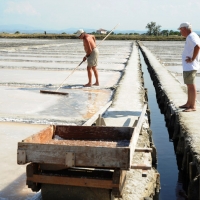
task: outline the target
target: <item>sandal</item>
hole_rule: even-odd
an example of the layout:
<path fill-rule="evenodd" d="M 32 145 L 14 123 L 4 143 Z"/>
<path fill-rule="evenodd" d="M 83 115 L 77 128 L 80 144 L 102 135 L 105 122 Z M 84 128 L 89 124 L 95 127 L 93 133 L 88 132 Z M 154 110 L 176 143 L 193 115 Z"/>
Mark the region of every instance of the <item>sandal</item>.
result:
<path fill-rule="evenodd" d="M 192 112 L 196 111 L 196 109 L 188 108 L 182 111 L 185 112 Z"/>
<path fill-rule="evenodd" d="M 178 107 L 181 108 L 186 108 L 187 110 L 188 106 L 184 105 Z"/>

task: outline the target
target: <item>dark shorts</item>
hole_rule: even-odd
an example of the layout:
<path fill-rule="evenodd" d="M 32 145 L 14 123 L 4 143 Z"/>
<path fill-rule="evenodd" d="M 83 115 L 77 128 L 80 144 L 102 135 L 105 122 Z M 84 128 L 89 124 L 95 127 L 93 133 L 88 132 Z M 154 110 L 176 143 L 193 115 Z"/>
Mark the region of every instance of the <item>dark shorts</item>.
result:
<path fill-rule="evenodd" d="M 187 84 L 195 84 L 195 81 L 197 70 L 194 70 L 190 71 L 183 71 L 183 75 L 184 83 Z"/>

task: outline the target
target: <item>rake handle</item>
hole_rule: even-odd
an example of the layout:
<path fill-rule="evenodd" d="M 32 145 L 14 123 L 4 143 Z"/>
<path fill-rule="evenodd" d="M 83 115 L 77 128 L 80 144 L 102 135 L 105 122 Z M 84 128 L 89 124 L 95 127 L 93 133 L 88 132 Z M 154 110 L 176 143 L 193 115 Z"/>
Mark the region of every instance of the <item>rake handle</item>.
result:
<path fill-rule="evenodd" d="M 73 70 L 67 77 L 60 85 L 57 89 L 56 91 L 58 91 L 62 86 L 67 78 L 73 74 L 73 72 L 85 61 L 81 61 L 83 62 L 79 63 L 79 65 L 75 68 Z"/>

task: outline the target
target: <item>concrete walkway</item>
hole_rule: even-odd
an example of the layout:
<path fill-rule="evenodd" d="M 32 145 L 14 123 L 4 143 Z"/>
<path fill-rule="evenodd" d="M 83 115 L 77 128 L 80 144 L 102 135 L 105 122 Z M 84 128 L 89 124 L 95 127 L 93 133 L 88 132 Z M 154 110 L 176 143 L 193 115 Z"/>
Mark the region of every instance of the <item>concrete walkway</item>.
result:
<path fill-rule="evenodd" d="M 187 95 L 185 89 L 172 73 L 167 70 L 150 50 L 140 42 L 140 47 L 142 51 L 149 69 L 156 91 L 157 99 L 160 106 L 161 110 L 165 116 L 166 122 L 167 127 L 168 127 L 171 140 L 174 141 L 175 147 L 175 151 L 177 158 L 179 170 L 183 171 L 183 172 L 189 181 L 188 188 L 188 193 L 189 199 L 195 200 L 200 198 L 196 194 L 200 192 L 198 184 L 200 171 L 200 132 L 200 127 L 198 126 L 200 119 L 200 105 L 197 101 L 197 111 L 193 112 L 183 112 L 182 113 L 183 109 L 179 109 L 179 106 L 185 104 L 187 100 Z"/>
<path fill-rule="evenodd" d="M 146 101 L 141 68 L 140 62 L 139 51 L 138 47 L 134 41 L 132 53 L 130 57 L 121 80 L 115 94 L 112 105 L 107 111 L 104 116 L 105 122 L 107 126 L 127 126 L 132 127 L 140 115 L 145 101 Z M 156 185 L 157 177 L 157 173 L 153 168 L 147 172 L 147 177 L 142 177 L 142 170 L 135 170 L 131 169 L 127 173 L 126 181 L 122 195 L 122 198 L 118 199 L 137 200 L 145 198 L 143 197 L 148 197 L 154 194 Z M 146 147 L 151 147 L 148 139 L 149 135 L 147 131 L 149 127 L 148 118 L 146 118 L 146 121 L 143 127 L 143 130 L 139 138 L 137 147 L 143 148 Z M 133 163 L 139 163 L 143 162 L 144 158 L 144 153 L 135 153 L 133 157 Z M 148 189 L 147 191 L 144 186 L 144 184 Z M 150 160 L 153 158 L 149 158 Z"/>

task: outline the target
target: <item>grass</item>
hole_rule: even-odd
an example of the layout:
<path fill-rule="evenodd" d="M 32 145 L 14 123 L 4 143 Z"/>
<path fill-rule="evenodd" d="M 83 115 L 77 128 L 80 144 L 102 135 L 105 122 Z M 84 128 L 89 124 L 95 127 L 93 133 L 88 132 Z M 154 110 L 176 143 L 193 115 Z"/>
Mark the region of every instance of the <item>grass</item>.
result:
<path fill-rule="evenodd" d="M 131 40 L 150 41 L 184 41 L 185 39 L 184 37 L 180 36 L 175 36 L 177 35 L 171 36 L 156 36 L 138 35 L 109 35 L 107 38 L 107 40 Z M 74 35 L 66 34 L 37 34 L 39 33 L 32 34 L 24 34 L 22 33 L 16 34 L 0 33 L 0 38 L 13 38 L 15 39 L 26 38 L 51 39 L 76 39 L 78 38 Z M 95 35 L 95 36 L 97 40 L 101 40 L 106 37 L 104 36 L 106 35 Z"/>

